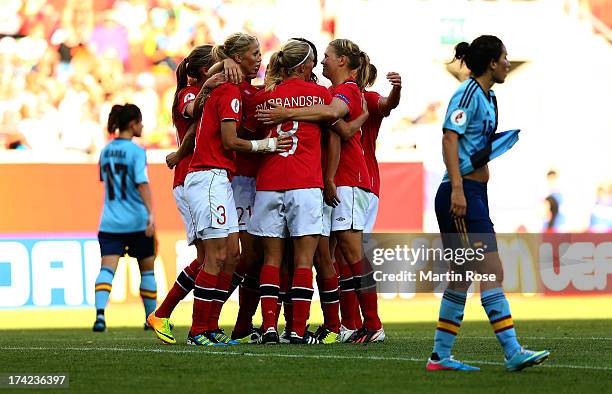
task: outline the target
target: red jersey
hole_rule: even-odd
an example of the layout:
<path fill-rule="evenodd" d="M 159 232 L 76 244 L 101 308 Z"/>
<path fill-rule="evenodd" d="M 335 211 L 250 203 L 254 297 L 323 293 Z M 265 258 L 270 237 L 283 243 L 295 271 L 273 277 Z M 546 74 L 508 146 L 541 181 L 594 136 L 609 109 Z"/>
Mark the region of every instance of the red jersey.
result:
<path fill-rule="evenodd" d="M 200 90 L 200 89 L 194 86 L 187 86 L 180 91 L 179 94 L 178 111 L 179 115 L 176 121 L 177 141 L 180 146 L 189 128 L 195 120 L 192 118 L 185 117 L 185 110 L 188 104 L 194 101 Z M 183 185 L 184 181 L 189 169 L 189 166 L 193 153 L 191 153 L 179 161 L 174 170 L 174 175 L 173 188 Z"/>
<path fill-rule="evenodd" d="M 368 118 L 362 127 L 363 134 L 362 137 L 362 143 L 367 167 L 371 180 L 371 185 L 370 190 L 377 196 L 379 196 L 380 190 L 380 175 L 375 152 L 376 150 L 376 142 L 382 121 L 384 117 L 379 108 L 379 101 L 382 96 L 376 92 L 365 91 L 364 96 L 366 101 L 369 114 Z"/>
<path fill-rule="evenodd" d="M 256 180 L 256 189 L 272 191 L 312 188 L 323 188 L 321 161 L 321 129 L 319 124 L 309 122 L 287 121 L 282 124 L 270 127 L 265 127 L 266 133 L 270 131 L 273 138 L 282 135 L 292 137 L 293 143 L 289 151 L 277 154 L 267 154 L 263 156 L 261 165 Z M 271 101 L 289 108 L 297 108 L 308 107 L 320 104 L 327 105 L 331 103 L 331 96 L 327 89 L 317 84 L 299 79 L 289 79 L 282 82 L 273 90 L 269 92 L 262 91 L 256 95 L 256 109 L 268 109 L 267 103 Z"/>
<path fill-rule="evenodd" d="M 242 116 L 242 127 L 239 131 L 238 136 L 243 139 L 250 140 L 263 138 L 263 136 L 259 137 L 255 132 L 255 128 L 250 126 L 251 122 L 250 120 L 254 118 L 255 113 L 254 96 L 260 89 L 252 85 L 245 80 L 239 86 L 241 92 L 243 105 Z M 236 175 L 240 176 L 255 177 L 262 159 L 261 154 L 245 152 L 236 152 Z"/>
<path fill-rule="evenodd" d="M 195 150 L 189 168 L 189 172 L 205 170 L 212 168 L 219 168 L 228 170 L 233 175 L 236 171 L 235 152 L 225 149 L 222 142 L 221 131 L 221 122 L 229 120 L 236 122 L 238 128 L 241 118 L 242 104 L 240 91 L 238 87 L 231 83 L 227 82 L 214 89 L 205 104 L 202 116 L 197 128 Z"/>
<path fill-rule="evenodd" d="M 371 190 L 371 182 L 367 167 L 361 142 L 362 131 L 358 130 L 349 141 L 342 141 L 340 160 L 334 181 L 336 186 L 347 186 L 360 187 L 367 190 Z M 330 91 L 333 97 L 342 100 L 347 106 L 349 111 L 343 120 L 350 122 L 359 116 L 363 111 L 362 107 L 361 92 L 357 84 L 354 80 L 349 79 L 339 85 L 330 87 Z"/>

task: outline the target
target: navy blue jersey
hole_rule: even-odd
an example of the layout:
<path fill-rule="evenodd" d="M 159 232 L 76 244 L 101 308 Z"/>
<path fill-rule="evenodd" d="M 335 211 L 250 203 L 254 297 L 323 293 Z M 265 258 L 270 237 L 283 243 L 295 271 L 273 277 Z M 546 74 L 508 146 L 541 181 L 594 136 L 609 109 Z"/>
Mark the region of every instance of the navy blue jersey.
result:
<path fill-rule="evenodd" d="M 102 151 L 100 157 L 100 180 L 105 183 L 105 197 L 103 210 L 100 223 L 99 231 L 111 233 L 131 233 L 145 230 L 148 218 L 147 210 L 137 188 L 139 184 L 148 183 L 145 149 L 126 139 L 117 138 L 110 142 Z"/>

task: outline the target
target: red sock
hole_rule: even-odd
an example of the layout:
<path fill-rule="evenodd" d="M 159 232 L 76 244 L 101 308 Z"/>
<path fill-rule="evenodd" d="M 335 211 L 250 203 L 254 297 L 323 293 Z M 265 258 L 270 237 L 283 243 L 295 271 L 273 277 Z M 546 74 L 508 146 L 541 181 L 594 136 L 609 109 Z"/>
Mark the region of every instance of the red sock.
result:
<path fill-rule="evenodd" d="M 349 265 L 354 277 L 359 277 L 359 280 L 354 282 L 359 282 L 359 288 L 356 289 L 360 307 L 364 318 L 363 325 L 369 330 L 376 330 L 381 329 L 382 325 L 378 315 L 376 285 L 376 283 L 373 277 L 373 272 L 367 259 L 363 257 L 362 261 Z"/>
<path fill-rule="evenodd" d="M 217 297 L 223 298 L 221 299 L 216 298 L 212 303 L 210 311 L 210 315 L 208 323 L 208 329 L 212 331 L 220 329 L 218 323 L 222 307 L 227 299 L 229 295 L 229 291 L 231 284 L 232 278 L 233 277 L 223 272 L 220 272 L 217 278 L 216 291 Z"/>
<path fill-rule="evenodd" d="M 280 280 L 279 275 L 279 268 L 269 265 L 263 265 L 260 276 L 260 296 L 264 331 L 270 328 L 276 329 L 277 312 L 276 312 L 279 293 L 279 284 Z"/>
<path fill-rule="evenodd" d="M 161 304 L 155 312 L 155 316 L 162 318 L 169 318 L 171 314 L 180 301 L 194 288 L 194 283 L 197 272 L 194 273 L 190 268 L 198 260 L 194 260 L 191 264 L 184 269 L 178 276 L 174 284 Z"/>
<path fill-rule="evenodd" d="M 359 308 L 358 300 L 354 288 L 354 283 L 352 271 L 347 264 L 339 264 L 340 275 L 340 279 L 339 283 L 340 287 L 340 292 L 339 296 L 340 302 L 341 324 L 348 329 L 354 330 L 359 328 L 361 326 L 356 326 L 355 310 Z"/>
<path fill-rule="evenodd" d="M 192 318 L 192 327 L 191 325 L 190 335 L 196 335 L 208 330 L 208 321 L 210 317 L 210 312 L 215 292 L 214 290 L 217 282 L 217 275 L 213 275 L 202 269 L 198 275 L 195 282 L 193 311 Z"/>
<path fill-rule="evenodd" d="M 248 333 L 252 326 L 252 319 L 259 303 L 260 296 L 259 283 L 256 279 L 247 275 L 239 288 L 239 305 L 240 305 L 235 326 L 233 330 L 237 337 L 242 337 Z"/>
<path fill-rule="evenodd" d="M 318 279 L 319 290 L 321 306 L 323 312 L 324 320 L 323 326 L 335 333 L 339 332 L 340 323 L 339 312 L 339 308 L 340 304 L 339 299 L 339 284 L 337 276 L 326 279 Z"/>
<path fill-rule="evenodd" d="M 198 262 L 195 258 L 184 270 L 188 276 L 195 279 L 202 268 L 203 267 L 203 263 Z"/>
<path fill-rule="evenodd" d="M 300 336 L 304 335 L 306 328 L 306 324 L 309 317 L 310 308 L 313 291 L 312 278 L 312 268 L 296 268 L 294 272 L 291 291 L 291 296 L 293 308 L 292 331 Z"/>
<path fill-rule="evenodd" d="M 285 321 L 285 330 L 290 333 L 291 332 L 293 315 L 293 306 L 291 298 L 291 279 L 288 271 L 281 270 L 280 275 L 280 289 L 278 306 L 277 311 L 277 319 L 278 321 L 282 302 L 283 310 L 283 314 Z"/>

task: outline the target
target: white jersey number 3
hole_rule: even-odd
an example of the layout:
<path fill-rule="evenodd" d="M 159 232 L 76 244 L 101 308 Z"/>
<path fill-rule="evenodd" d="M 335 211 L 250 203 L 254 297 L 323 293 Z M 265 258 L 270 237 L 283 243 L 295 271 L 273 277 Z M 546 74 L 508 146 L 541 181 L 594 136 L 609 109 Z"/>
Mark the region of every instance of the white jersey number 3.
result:
<path fill-rule="evenodd" d="M 293 121 L 293 126 L 290 130 L 286 131 L 282 131 L 282 124 L 277 125 L 277 133 L 279 137 L 289 136 L 292 140 L 292 144 L 290 150 L 286 152 L 279 153 L 280 156 L 287 157 L 295 153 L 298 143 L 298 137 L 294 134 L 298 131 L 299 125 L 299 121 Z"/>

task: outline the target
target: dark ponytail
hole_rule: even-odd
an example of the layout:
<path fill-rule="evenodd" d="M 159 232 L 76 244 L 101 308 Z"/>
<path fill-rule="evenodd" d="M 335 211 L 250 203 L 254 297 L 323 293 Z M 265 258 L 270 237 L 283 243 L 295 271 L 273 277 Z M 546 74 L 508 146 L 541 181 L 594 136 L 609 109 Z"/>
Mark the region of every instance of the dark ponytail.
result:
<path fill-rule="evenodd" d="M 174 97 L 172 109 L 172 121 L 175 126 L 179 115 L 178 110 L 179 104 L 179 97 L 180 91 L 188 86 L 188 76 L 199 81 L 205 76 L 202 71 L 202 68 L 208 70 L 214 63 L 211 52 L 213 46 L 209 45 L 203 45 L 195 48 L 178 66 L 176 70 L 177 86 Z"/>
<path fill-rule="evenodd" d="M 369 77 L 367 81 L 365 86 L 368 87 L 372 87 L 374 84 L 377 78 L 377 68 L 371 63 L 369 63 Z"/>
<path fill-rule="evenodd" d="M 470 44 L 466 42 L 461 42 L 455 46 L 455 51 L 454 60 L 461 60 L 476 78 L 477 77 L 485 73 L 489 65 L 492 60 L 497 61 L 500 57 L 503 51 L 503 43 L 499 38 L 489 35 L 484 35 L 477 38 Z"/>
<path fill-rule="evenodd" d="M 108 117 L 107 128 L 109 134 L 114 134 L 117 129 L 120 131 L 127 129 L 131 121 L 135 121 L 140 122 L 142 119 L 142 115 L 140 109 L 136 105 L 127 103 L 124 105 L 113 105 Z"/>

